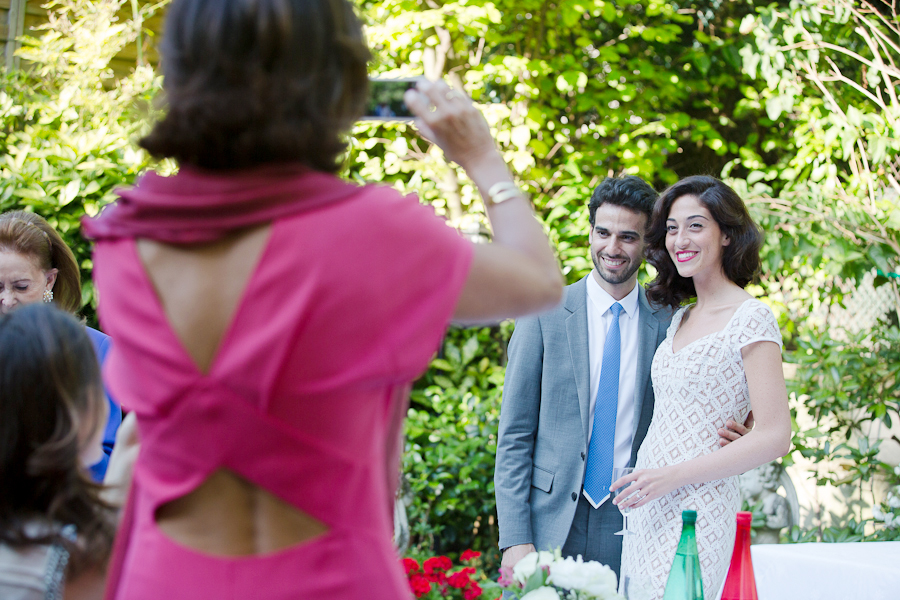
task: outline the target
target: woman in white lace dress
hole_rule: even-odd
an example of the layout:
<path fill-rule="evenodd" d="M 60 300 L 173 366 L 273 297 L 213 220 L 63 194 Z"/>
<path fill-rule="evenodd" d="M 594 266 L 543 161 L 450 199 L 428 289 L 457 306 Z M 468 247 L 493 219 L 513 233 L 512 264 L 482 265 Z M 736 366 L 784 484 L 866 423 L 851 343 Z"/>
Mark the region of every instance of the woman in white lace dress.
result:
<path fill-rule="evenodd" d="M 611 490 L 633 481 L 634 493 L 615 502 L 633 508 L 629 521 L 637 535 L 624 537 L 622 573 L 644 580 L 652 591 L 651 598 L 661 599 L 680 535 L 682 510 L 691 509 L 698 511 L 696 531 L 706 600 L 715 599 L 727 570 L 735 533 L 735 514 L 740 507 L 737 475 L 789 452 L 791 431 L 786 389 L 782 372 L 780 331 L 770 308 L 742 289 L 759 273 L 762 236 L 739 196 L 720 180 L 699 175 L 682 180 L 665 191 L 657 201 L 648 234 L 648 259 L 659 273 L 646 292 L 652 302 L 677 308 L 665 339 L 656 352 L 651 371 L 655 400 L 652 422 L 638 455 L 635 473 L 612 483 Z M 748 434 L 722 448 L 717 433 L 729 420 L 742 424 L 752 407 L 755 425 Z"/>

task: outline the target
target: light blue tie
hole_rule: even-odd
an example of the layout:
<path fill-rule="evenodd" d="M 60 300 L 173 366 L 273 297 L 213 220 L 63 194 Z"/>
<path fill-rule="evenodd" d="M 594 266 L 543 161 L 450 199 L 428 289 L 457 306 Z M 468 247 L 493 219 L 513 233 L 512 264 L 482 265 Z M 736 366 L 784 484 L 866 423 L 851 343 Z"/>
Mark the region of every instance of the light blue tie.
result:
<path fill-rule="evenodd" d="M 583 489 L 585 495 L 595 509 L 608 498 L 612 476 L 619 384 L 621 339 L 619 321 L 619 316 L 624 308 L 618 303 L 614 303 L 610 309 L 613 314 L 613 319 L 605 340 L 600 378 L 595 404 L 592 431 L 589 445 Z"/>

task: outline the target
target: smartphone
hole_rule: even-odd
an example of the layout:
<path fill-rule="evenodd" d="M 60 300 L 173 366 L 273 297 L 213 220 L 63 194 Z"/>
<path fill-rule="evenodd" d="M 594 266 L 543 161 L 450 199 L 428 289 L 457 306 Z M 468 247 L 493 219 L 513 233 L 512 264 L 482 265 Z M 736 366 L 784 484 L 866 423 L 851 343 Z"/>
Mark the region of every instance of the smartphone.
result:
<path fill-rule="evenodd" d="M 410 121 L 415 118 L 404 102 L 404 94 L 407 89 L 414 88 L 419 78 L 398 78 L 394 79 L 382 78 L 369 78 L 369 96 L 365 111 L 362 119 L 367 120 L 398 121 Z"/>

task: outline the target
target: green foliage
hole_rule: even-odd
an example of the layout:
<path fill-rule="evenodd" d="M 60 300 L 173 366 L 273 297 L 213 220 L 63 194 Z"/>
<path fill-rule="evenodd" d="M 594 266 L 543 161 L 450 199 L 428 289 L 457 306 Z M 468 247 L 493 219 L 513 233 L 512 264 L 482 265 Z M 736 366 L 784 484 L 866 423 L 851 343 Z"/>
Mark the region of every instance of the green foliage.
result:
<path fill-rule="evenodd" d="M 750 173 L 734 185 L 754 205 L 755 213 L 769 235 L 765 251 L 768 289 L 785 295 L 785 303 L 797 323 L 817 304 L 840 301 L 842 291 L 835 280 L 858 280 L 874 267 L 888 273 L 896 269 L 900 252 L 900 155 L 900 107 L 894 87 L 900 76 L 896 61 L 900 56 L 900 22 L 883 16 L 871 5 L 844 0 L 820 0 L 812 2 L 792 1 L 788 7 L 766 6 L 745 17 L 740 30 L 748 33 L 748 41 L 740 50 L 745 70 L 757 80 L 742 105 L 758 110 L 764 107 L 767 117 L 785 133 L 782 139 L 769 142 L 778 149 L 776 162 L 745 151 L 725 169 L 741 166 Z M 820 284 L 811 287 L 806 281 L 813 276 Z"/>
<path fill-rule="evenodd" d="M 886 535 L 864 510 L 881 502 L 878 482 L 891 473 L 877 458 L 881 444 L 900 444 L 900 439 L 879 440 L 872 434 L 880 423 L 889 428 L 900 415 L 897 381 L 900 340 L 893 315 L 867 333 L 835 332 L 818 316 L 841 304 L 845 292 L 875 268 L 883 275 L 895 272 L 900 261 L 900 135 L 900 107 L 894 87 L 900 78 L 900 24 L 895 15 L 884 15 L 872 4 L 847 0 L 792 1 L 787 7 L 765 6 L 745 17 L 740 29 L 748 39 L 740 51 L 745 71 L 756 80 L 753 89 L 746 88 L 744 106 L 763 110 L 784 135 L 769 140 L 778 160 L 773 161 L 746 151 L 725 169 L 742 166 L 748 174 L 732 182 L 767 232 L 763 287 L 782 306 L 782 328 L 793 351 L 786 358 L 797 365 L 796 378 L 788 383 L 798 402 L 793 409 L 796 454 L 817 464 L 817 484 L 856 489 L 858 494 L 846 515 L 833 515 L 834 528 L 818 528 L 804 535 L 828 541 Z M 877 278 L 876 285 L 891 285 L 898 299 L 896 279 Z M 803 532 L 794 532 L 792 539 L 805 540 Z"/>
<path fill-rule="evenodd" d="M 896 466 L 893 470 L 888 472 L 888 478 L 889 490 L 882 502 L 873 508 L 873 519 L 877 526 L 874 539 L 879 540 L 900 540 L 900 466 Z"/>
<path fill-rule="evenodd" d="M 878 442 L 869 444 L 866 435 L 859 438 L 858 446 L 848 446 L 849 440 L 860 435 L 867 424 L 880 422 L 889 428 L 900 415 L 900 330 L 896 327 L 885 327 L 851 336 L 847 341 L 834 340 L 827 331 L 815 336 L 803 336 L 798 341 L 798 349 L 788 357 L 798 365 L 797 376 L 790 381 L 790 391 L 805 398 L 803 403 L 812 418 L 812 428 L 796 432 L 795 449 L 803 456 L 821 462 L 831 459 L 847 461 L 842 473 L 832 475 L 827 481 L 847 483 L 870 480 L 877 468 L 873 462 L 878 449 Z"/>
<path fill-rule="evenodd" d="M 716 173 L 744 147 L 756 155 L 765 155 L 758 121 L 763 109 L 736 109 L 750 80 L 741 71 L 739 23 L 752 9 L 751 2 L 689 2 L 577 0 L 422 3 L 407 0 L 359 1 L 377 59 L 374 70 L 387 76 L 444 75 L 483 104 L 502 151 L 532 198 L 558 251 L 568 280 L 573 283 L 591 269 L 586 255 L 587 201 L 593 188 L 605 175 L 635 173 L 660 186 L 697 172 Z M 351 174 L 360 178 L 390 181 L 418 192 L 455 223 L 475 230 L 484 219 L 474 186 L 441 159 L 438 150 L 416 140 L 406 126 L 367 124 L 356 129 L 349 165 Z"/>
<path fill-rule="evenodd" d="M 160 84 L 151 67 L 139 66 L 127 77 L 114 81 L 108 62 L 138 35 L 141 19 L 149 16 L 156 7 L 143 7 L 138 19 L 122 23 L 115 18 L 123 0 L 61 0 L 53 4 L 50 19 L 41 38 L 24 38 L 19 55 L 31 64 L 27 70 L 4 74 L 0 94 L 0 211 L 19 209 L 33 211 L 47 218 L 73 250 L 82 269 L 84 313 L 93 322 L 95 297 L 90 279 L 91 270 L 90 247 L 80 235 L 80 218 L 96 214 L 101 206 L 113 200 L 115 187 L 132 183 L 134 177 L 149 165 L 148 157 L 133 144 L 146 125 L 145 110 Z"/>
<path fill-rule="evenodd" d="M 512 324 L 506 323 L 498 328 L 450 329 L 441 355 L 432 362 L 432 367 L 413 389 L 406 427 L 407 448 L 403 461 L 403 470 L 414 495 L 410 518 L 411 540 L 415 552 L 457 554 L 469 548 L 482 553 L 486 571 L 493 572 L 499 566 L 493 480 L 500 398 L 505 370 L 495 358 L 503 355 Z"/>
<path fill-rule="evenodd" d="M 803 413 L 795 406 L 792 411 L 794 422 L 794 449 L 799 455 L 820 465 L 820 469 L 812 474 L 818 485 L 849 486 L 858 488 L 860 498 L 866 498 L 868 507 L 880 504 L 873 489 L 876 478 L 898 480 L 892 467 L 878 460 L 878 455 L 883 439 L 873 439 L 872 432 L 880 424 L 890 428 L 900 417 L 900 328 L 883 326 L 871 331 L 848 336 L 847 340 L 835 340 L 827 331 L 814 335 L 803 335 L 798 338 L 798 348 L 788 358 L 798 365 L 797 376 L 789 382 L 789 390 L 802 401 Z M 878 519 L 870 519 L 862 513 L 863 505 L 856 505 L 857 515 L 842 530 L 853 531 L 869 522 L 876 527 Z M 884 514 L 891 515 L 891 502 L 900 504 L 900 499 L 893 501 L 888 497 L 883 500 Z M 885 530 L 879 525 L 875 530 L 880 538 L 890 534 L 891 520 Z M 839 534 L 827 530 L 817 532 L 825 540 Z M 900 443 L 895 438 L 886 443 Z M 895 526 L 900 527 L 900 517 Z"/>

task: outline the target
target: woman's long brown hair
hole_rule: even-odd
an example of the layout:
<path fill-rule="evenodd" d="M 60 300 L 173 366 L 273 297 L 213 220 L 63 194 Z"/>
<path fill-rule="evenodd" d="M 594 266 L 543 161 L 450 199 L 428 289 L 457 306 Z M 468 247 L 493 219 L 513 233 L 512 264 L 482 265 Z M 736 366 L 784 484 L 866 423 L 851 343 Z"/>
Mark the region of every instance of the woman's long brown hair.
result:
<path fill-rule="evenodd" d="M 0 477 L 0 542 L 16 547 L 34 544 L 60 543 L 70 551 L 69 575 L 76 575 L 85 569 L 106 564 L 114 535 L 114 511 L 98 497 L 102 487 L 91 481 L 80 460 L 86 433 L 101 427 L 104 397 L 97 359 L 84 327 L 71 316 L 49 305 L 32 303 L 0 318 Z M 73 543 L 60 534 L 58 526 L 75 525 L 78 539 Z M 36 534 L 27 524 L 36 522 L 54 526 Z"/>

